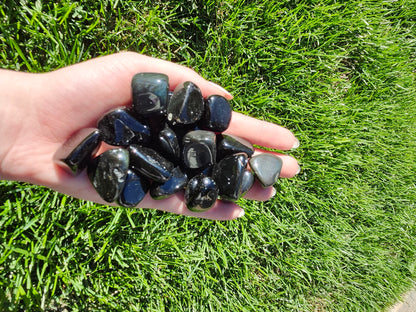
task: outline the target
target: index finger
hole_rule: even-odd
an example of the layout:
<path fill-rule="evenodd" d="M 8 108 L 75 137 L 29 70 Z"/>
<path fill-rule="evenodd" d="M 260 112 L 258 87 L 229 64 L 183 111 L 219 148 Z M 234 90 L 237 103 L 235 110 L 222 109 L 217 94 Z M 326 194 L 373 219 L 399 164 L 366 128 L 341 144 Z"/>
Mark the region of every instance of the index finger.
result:
<path fill-rule="evenodd" d="M 299 146 L 299 142 L 291 131 L 281 126 L 268 122 L 260 120 L 235 112 L 233 112 L 230 124 L 225 133 L 232 134 L 243 138 L 254 144 L 270 148 L 282 150 L 289 150 Z"/>

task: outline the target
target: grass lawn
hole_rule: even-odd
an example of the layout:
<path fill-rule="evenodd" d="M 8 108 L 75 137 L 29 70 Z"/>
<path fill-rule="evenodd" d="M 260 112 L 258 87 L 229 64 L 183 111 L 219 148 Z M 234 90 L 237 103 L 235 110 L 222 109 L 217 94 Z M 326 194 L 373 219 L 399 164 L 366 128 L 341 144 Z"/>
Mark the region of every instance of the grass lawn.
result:
<path fill-rule="evenodd" d="M 301 141 L 301 147 L 289 153 L 299 159 L 303 171 L 294 179 L 279 180 L 277 197 L 265 203 L 239 200 L 246 211 L 245 217 L 231 222 L 217 222 L 174 215 L 153 210 L 115 208 L 78 200 L 37 186 L 5 181 L 0 181 L 0 305 L 2 311 L 360 311 L 381 311 L 396 301 L 401 293 L 412 287 L 416 272 L 416 0 L 395 0 L 297 1 L 293 0 L 223 1 L 119 1 L 115 0 L 83 1 L 5 1 L 0 4 L 0 68 L 34 72 L 45 72 L 95 57 L 123 50 L 135 51 L 190 66 L 203 76 L 227 88 L 234 95 L 233 110 L 283 125 L 292 130 Z"/>

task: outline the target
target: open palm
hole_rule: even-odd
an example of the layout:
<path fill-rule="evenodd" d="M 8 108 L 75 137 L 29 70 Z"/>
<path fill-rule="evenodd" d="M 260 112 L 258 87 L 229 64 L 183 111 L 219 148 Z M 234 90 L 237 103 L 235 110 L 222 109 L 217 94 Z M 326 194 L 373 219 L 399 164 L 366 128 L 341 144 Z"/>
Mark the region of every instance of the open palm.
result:
<path fill-rule="evenodd" d="M 7 80 L 3 70 L 1 82 L 11 85 L 6 96 L 9 101 L 7 106 L 3 107 L 6 124 L 0 125 L 0 131 L 6 134 L 2 140 L 0 164 L 1 178 L 6 179 L 24 181 L 45 186 L 72 196 L 105 204 L 93 188 L 84 172 L 75 177 L 65 172 L 53 162 L 53 156 L 59 147 L 75 132 L 85 127 L 95 127 L 98 119 L 112 108 L 130 105 L 131 99 L 131 77 L 138 72 L 159 72 L 168 75 L 171 89 L 181 82 L 191 81 L 200 87 L 204 97 L 214 94 L 222 95 L 229 99 L 230 95 L 219 87 L 205 80 L 191 69 L 169 62 L 129 52 L 102 57 L 45 74 L 29 74 L 13 73 Z M 245 138 L 257 145 L 284 150 L 290 149 L 297 144 L 297 140 L 290 131 L 277 125 L 254 119 L 234 112 L 230 126 L 226 132 Z M 198 213 L 189 211 L 184 203 L 181 193 L 162 200 L 153 200 L 148 194 L 139 206 L 145 208 L 154 208 L 175 213 L 212 219 L 227 220 L 243 215 L 243 210 L 234 203 L 218 201 L 212 209 Z M 263 188 L 257 184 L 246 194 L 247 199 L 266 200 L 274 194 L 273 188 Z M 282 177 L 292 177 L 297 173 L 299 166 L 294 158 L 283 155 Z"/>

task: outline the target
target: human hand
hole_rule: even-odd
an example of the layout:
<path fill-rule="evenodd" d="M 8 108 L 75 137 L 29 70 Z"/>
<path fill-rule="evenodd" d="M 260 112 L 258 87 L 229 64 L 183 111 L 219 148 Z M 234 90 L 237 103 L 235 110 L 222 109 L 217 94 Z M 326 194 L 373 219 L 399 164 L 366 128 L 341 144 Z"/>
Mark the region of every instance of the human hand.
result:
<path fill-rule="evenodd" d="M 138 72 L 159 72 L 168 75 L 171 90 L 183 81 L 192 81 L 200 88 L 204 97 L 214 94 L 222 95 L 228 99 L 233 98 L 229 93 L 220 87 L 205 80 L 191 69 L 169 62 L 130 52 L 124 52 L 91 60 L 44 74 L 29 74 L 0 70 L 0 111 L 3 121 L 0 125 L 0 178 L 27 182 L 44 186 L 75 197 L 103 204 L 108 204 L 101 199 L 89 181 L 84 170 L 79 176 L 72 176 L 54 163 L 53 156 L 63 143 L 73 134 L 82 128 L 95 127 L 98 119 L 106 112 L 117 107 L 131 105 L 131 77 Z M 288 150 L 298 145 L 298 141 L 290 131 L 277 125 L 262 121 L 233 112 L 230 125 L 226 132 L 244 138 L 257 145 L 282 150 Z M 154 200 L 147 194 L 138 207 L 157 209 L 179 214 L 210 219 L 227 220 L 242 216 L 245 212 L 235 203 L 218 200 L 214 207 L 204 212 L 194 212 L 187 210 L 182 193 L 160 200 Z M 263 188 L 257 181 L 245 197 L 254 200 L 267 200 L 276 193 L 273 187 Z M 296 160 L 290 156 L 278 154 L 283 161 L 280 177 L 292 177 L 298 172 L 299 166 Z"/>

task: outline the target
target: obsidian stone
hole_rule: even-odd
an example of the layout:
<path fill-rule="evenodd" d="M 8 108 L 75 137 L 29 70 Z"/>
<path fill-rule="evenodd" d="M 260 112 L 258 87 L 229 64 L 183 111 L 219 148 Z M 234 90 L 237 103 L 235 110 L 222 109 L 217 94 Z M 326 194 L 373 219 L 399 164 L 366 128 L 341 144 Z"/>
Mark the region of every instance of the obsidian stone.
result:
<path fill-rule="evenodd" d="M 232 111 L 231 107 L 228 101 L 223 97 L 219 95 L 212 95 L 205 100 L 204 113 L 201 119 L 200 126 L 203 129 L 210 130 L 216 132 L 221 132 L 225 131 L 228 127 L 231 119 Z"/>
<path fill-rule="evenodd" d="M 162 184 L 153 183 L 150 189 L 150 194 L 153 199 L 162 199 L 172 195 L 182 190 L 186 187 L 188 180 L 187 176 L 179 167 L 175 167 L 172 172 L 171 178 Z"/>
<path fill-rule="evenodd" d="M 135 144 L 148 143 L 151 138 L 151 132 L 148 126 L 140 122 L 125 108 L 118 108 L 108 113 L 101 118 L 98 123 L 98 128 L 102 136 L 103 141 L 111 145 L 120 146 L 127 146 L 131 144 Z"/>
<path fill-rule="evenodd" d="M 273 185 L 277 180 L 280 174 L 281 169 L 283 163 L 281 158 L 271 154 L 263 153 L 252 157 L 249 161 L 250 167 L 255 176 L 260 183 L 264 187 L 268 187 Z"/>
<path fill-rule="evenodd" d="M 217 163 L 214 167 L 213 173 L 213 177 L 217 184 L 219 189 L 219 194 L 222 199 L 233 201 L 237 200 L 242 194 L 243 179 L 248 160 L 246 154 L 241 153 L 239 154 L 231 155 L 227 156 Z"/>
<path fill-rule="evenodd" d="M 189 125 L 198 122 L 201 117 L 203 113 L 204 107 L 204 101 L 200 89 L 193 83 L 188 81 L 178 85 L 175 89 L 170 99 L 167 109 L 167 116 L 168 122 L 172 125 Z"/>
<path fill-rule="evenodd" d="M 143 176 L 153 181 L 160 183 L 164 183 L 171 178 L 174 165 L 169 161 L 154 150 L 150 148 L 144 147 L 137 145 L 130 145 L 128 149 L 130 156 L 130 165 L 133 170 Z"/>
<path fill-rule="evenodd" d="M 148 180 L 138 175 L 132 170 L 128 169 L 126 179 L 123 189 L 120 194 L 117 201 L 121 206 L 126 207 L 134 207 L 138 205 L 142 201 L 149 189 L 150 185 Z"/>
<path fill-rule="evenodd" d="M 153 148 L 152 144 L 153 142 L 157 142 L 159 133 L 165 128 L 166 124 L 166 118 L 163 116 L 148 116 L 144 118 L 140 116 L 136 116 L 138 120 L 145 124 L 150 128 L 151 136 L 151 141 L 148 143 L 143 143 L 139 145 L 145 145 Z"/>
<path fill-rule="evenodd" d="M 206 176 L 212 176 L 212 174 L 214 166 L 212 165 L 209 166 L 204 168 L 192 169 L 190 169 L 186 167 L 183 169 L 186 173 L 188 177 L 188 179 L 190 179 L 197 175 L 202 174 L 203 174 Z"/>
<path fill-rule="evenodd" d="M 127 150 L 119 148 L 117 149 L 108 150 L 92 160 L 88 166 L 87 171 L 88 176 L 92 184 L 102 199 L 108 202 L 114 202 L 119 196 L 124 187 L 127 175 L 129 164 L 129 154 Z"/>
<path fill-rule="evenodd" d="M 218 188 L 214 180 L 210 177 L 204 176 L 203 173 L 192 178 L 188 183 L 185 192 L 185 202 L 188 209 L 192 211 L 199 212 L 205 211 L 211 208 L 215 203 L 218 197 Z"/>
<path fill-rule="evenodd" d="M 169 84 L 168 76 L 160 73 L 137 73 L 132 80 L 132 105 L 135 112 L 142 116 L 157 115 L 162 115 L 166 113 L 168 100 Z"/>
<path fill-rule="evenodd" d="M 88 162 L 90 161 L 93 155 L 97 150 L 101 142 L 101 137 L 98 129 L 94 128 L 86 128 L 79 131 L 69 138 L 58 150 L 54 156 L 54 160 L 60 165 L 67 171 L 72 173 L 76 175 L 77 174 L 87 167 Z"/>
<path fill-rule="evenodd" d="M 221 159 L 228 155 L 236 154 L 241 152 L 247 154 L 249 158 L 253 155 L 254 151 L 253 145 L 248 141 L 235 135 L 223 134 L 218 136 L 217 151 L 217 159 Z"/>
<path fill-rule="evenodd" d="M 255 178 L 254 177 L 254 176 L 250 170 L 245 170 L 243 173 L 241 189 L 241 196 L 245 195 L 251 188 L 253 186 Z"/>
<path fill-rule="evenodd" d="M 213 132 L 204 130 L 195 130 L 187 133 L 183 138 L 183 161 L 186 167 L 191 169 L 204 168 L 212 165 L 215 163 L 216 155 L 216 136 Z"/>
<path fill-rule="evenodd" d="M 167 125 L 165 125 L 165 128 L 161 131 L 160 131 L 158 136 L 156 140 L 158 145 L 159 149 L 166 158 L 174 162 L 179 162 L 181 156 L 181 152 L 179 142 L 176 133 Z"/>

